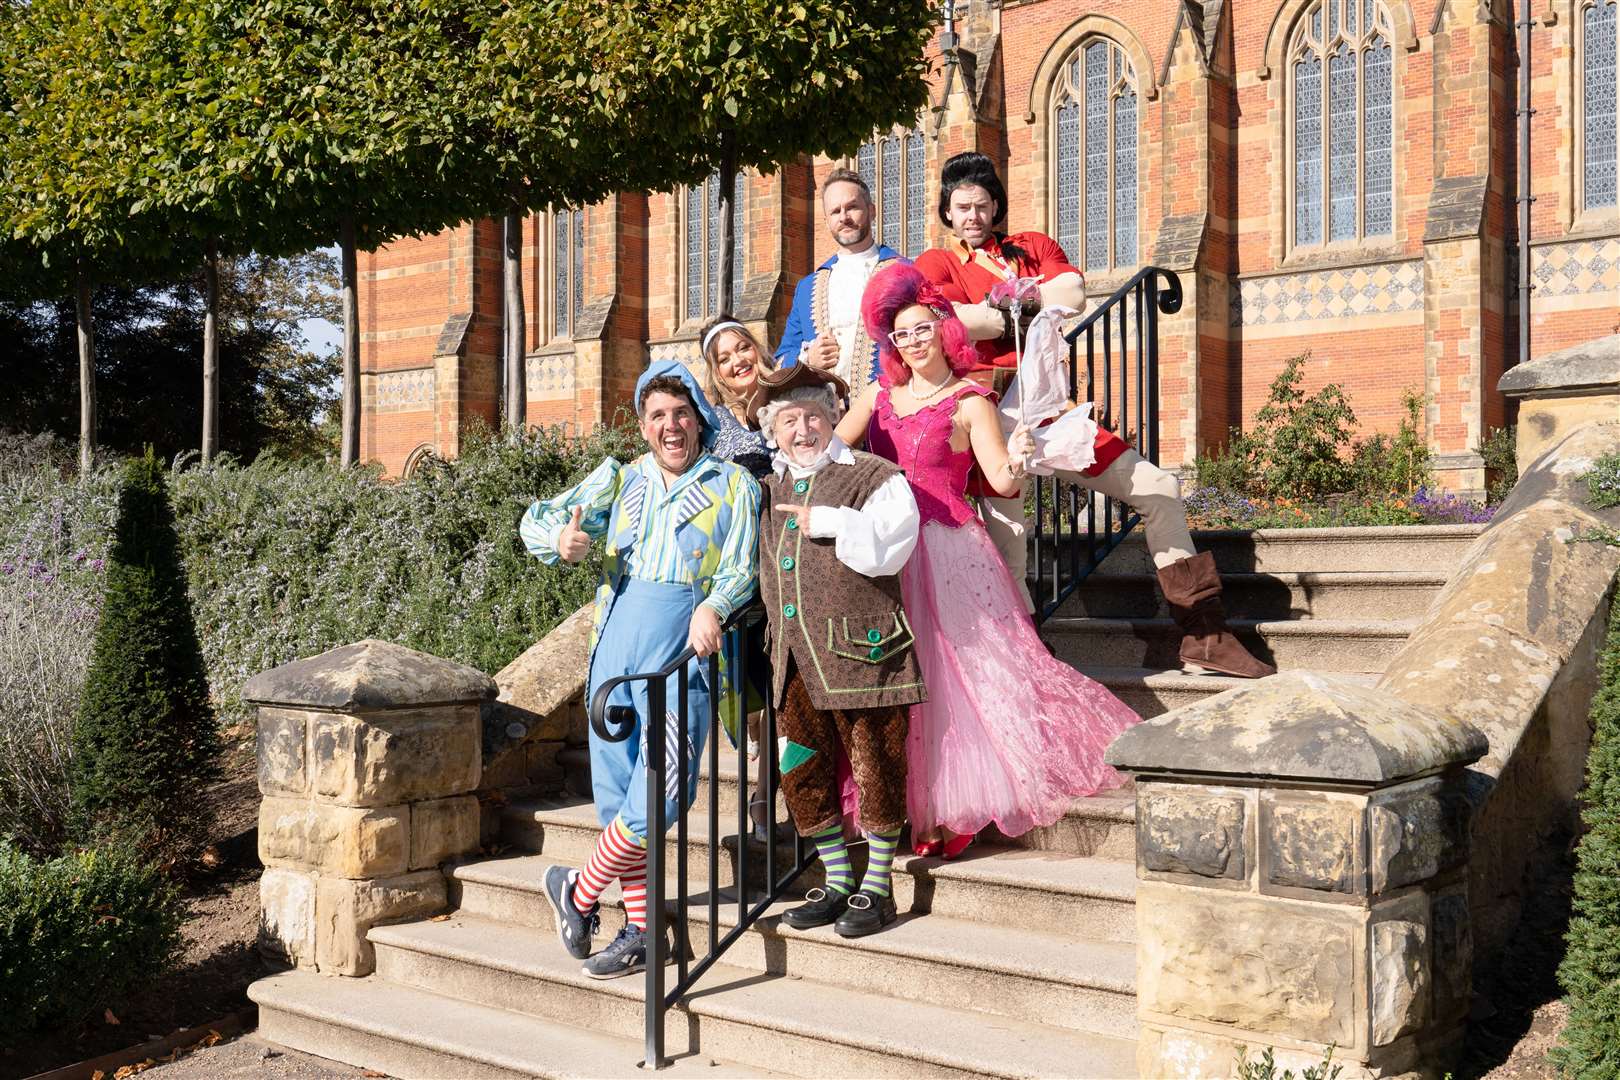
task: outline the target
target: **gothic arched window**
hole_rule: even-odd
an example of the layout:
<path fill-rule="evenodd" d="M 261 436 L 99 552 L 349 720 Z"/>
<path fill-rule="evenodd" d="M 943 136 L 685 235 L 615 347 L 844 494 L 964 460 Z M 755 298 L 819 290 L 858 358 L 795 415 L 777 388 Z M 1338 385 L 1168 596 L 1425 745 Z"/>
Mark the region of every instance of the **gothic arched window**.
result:
<path fill-rule="evenodd" d="M 1294 31 L 1288 62 L 1292 141 L 1292 233 L 1295 246 L 1316 246 L 1393 235 L 1394 57 L 1389 16 L 1377 0 L 1321 0 L 1307 11 Z"/>
<path fill-rule="evenodd" d="M 1111 40 L 1094 38 L 1084 43 L 1065 67 L 1054 88 L 1056 238 L 1074 263 L 1091 272 L 1138 264 L 1138 98 L 1135 73 L 1123 50 Z"/>
<path fill-rule="evenodd" d="M 585 264 L 584 247 L 584 211 L 575 209 L 555 211 L 547 215 L 551 232 L 550 280 L 551 321 L 550 338 L 569 338 L 575 330 L 579 314 L 583 306 Z"/>
<path fill-rule="evenodd" d="M 886 134 L 860 146 L 856 154 L 855 169 L 871 190 L 875 204 L 873 234 L 878 243 L 889 245 L 908 257 L 920 254 L 926 242 L 926 157 L 924 140 L 920 127 Z"/>
<path fill-rule="evenodd" d="M 684 316 L 687 321 L 699 320 L 718 313 L 721 260 L 721 226 L 718 173 L 714 173 L 701 185 L 685 189 L 683 200 L 683 258 L 685 289 Z M 735 178 L 732 212 L 733 240 L 733 297 L 739 292 L 744 278 L 744 234 L 747 179 L 740 171 Z"/>
<path fill-rule="evenodd" d="M 1617 23 L 1617 0 L 1592 0 L 1581 9 L 1579 18 L 1580 64 L 1582 179 L 1582 208 L 1590 211 L 1617 208 L 1617 174 L 1620 170 L 1620 146 L 1617 142 L 1617 59 L 1620 55 L 1620 27 Z"/>

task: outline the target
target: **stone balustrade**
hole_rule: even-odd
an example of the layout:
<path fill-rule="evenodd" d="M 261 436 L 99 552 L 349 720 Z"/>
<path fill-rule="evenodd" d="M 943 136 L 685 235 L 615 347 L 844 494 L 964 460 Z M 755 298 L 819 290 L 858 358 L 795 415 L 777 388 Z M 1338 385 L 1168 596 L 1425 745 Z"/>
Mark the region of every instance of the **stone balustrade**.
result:
<path fill-rule="evenodd" d="M 484 718 L 497 685 L 481 672 L 386 642 L 366 640 L 264 672 L 248 681 L 242 695 L 258 709 L 259 855 L 266 868 L 261 879 L 261 947 L 284 964 L 357 977 L 373 970 L 375 960 L 365 934 L 373 925 L 431 915 L 447 906 L 447 885 L 440 864 L 478 849 Z"/>
<path fill-rule="evenodd" d="M 1137 790 L 1139 1075 L 1159 1077 L 1231 1076 L 1240 1049 L 1275 1048 L 1279 1065 L 1297 1069 L 1322 1061 L 1330 1046 L 1349 1077 L 1390 1075 L 1421 1067 L 1459 1040 L 1469 1005 L 1472 940 L 1466 886 L 1469 805 L 1463 794 L 1463 768 L 1486 752 L 1485 737 L 1470 726 L 1348 681 L 1318 675 L 1284 674 L 1179 709 L 1134 727 L 1111 744 L 1107 760 L 1135 776 Z"/>
<path fill-rule="evenodd" d="M 1592 421 L 1620 422 L 1620 333 L 1575 345 L 1509 369 L 1499 380 L 1498 390 L 1518 404 L 1518 421 L 1515 429 L 1517 458 L 1522 470 L 1577 427 Z"/>

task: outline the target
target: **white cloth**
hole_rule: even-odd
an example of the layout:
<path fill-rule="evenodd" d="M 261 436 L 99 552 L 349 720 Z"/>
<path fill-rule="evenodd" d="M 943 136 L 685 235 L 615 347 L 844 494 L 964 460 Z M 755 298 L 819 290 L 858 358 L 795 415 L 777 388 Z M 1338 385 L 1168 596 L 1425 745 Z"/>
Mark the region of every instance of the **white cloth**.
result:
<path fill-rule="evenodd" d="M 827 316 L 830 329 L 839 347 L 839 359 L 835 373 L 849 385 L 856 385 L 852 370 L 854 345 L 861 323 L 861 301 L 867 284 L 875 272 L 879 259 L 879 246 L 874 242 L 865 250 L 858 253 L 840 252 L 830 271 L 827 294 Z M 869 363 L 871 357 L 862 357 L 862 363 Z"/>
<path fill-rule="evenodd" d="M 1009 436 L 1020 421 L 1028 425 L 1036 445 L 1034 453 L 1024 462 L 1028 472 L 1035 475 L 1050 475 L 1055 471 L 1082 472 L 1094 464 L 1097 429 L 1090 402 L 1068 410 L 1069 387 L 1067 365 L 1068 345 L 1063 336 L 1063 322 L 1080 313 L 1073 308 L 1048 305 L 1038 313 L 1022 340 L 1016 375 L 1007 388 L 999 409 L 1002 431 Z M 1036 426 L 1053 417 L 1061 417 L 1046 427 Z"/>
<path fill-rule="evenodd" d="M 814 539 L 835 539 L 835 556 L 848 568 L 867 577 L 887 577 L 898 573 L 913 552 L 919 535 L 920 516 L 911 487 L 903 474 L 897 473 L 875 490 L 860 507 L 813 506 L 805 530 Z M 796 479 L 811 476 L 830 466 L 855 464 L 854 452 L 835 435 L 819 456 L 808 466 L 798 466 L 779 451 L 772 462 L 778 476 L 786 471 Z"/>

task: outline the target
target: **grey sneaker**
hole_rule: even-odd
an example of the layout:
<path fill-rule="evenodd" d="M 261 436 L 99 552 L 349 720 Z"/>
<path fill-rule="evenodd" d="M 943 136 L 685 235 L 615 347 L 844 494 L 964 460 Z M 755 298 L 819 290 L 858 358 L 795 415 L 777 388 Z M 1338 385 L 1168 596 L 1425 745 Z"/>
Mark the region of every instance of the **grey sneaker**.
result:
<path fill-rule="evenodd" d="M 645 968 L 647 947 L 644 931 L 627 923 L 610 944 L 582 966 L 582 973 L 591 978 L 601 980 L 619 977 L 641 971 Z"/>
<path fill-rule="evenodd" d="M 559 938 L 570 956 L 582 960 L 590 955 L 592 937 L 599 925 L 598 905 L 593 905 L 589 914 L 581 914 L 573 900 L 579 871 L 561 866 L 553 866 L 547 869 L 544 881 L 546 897 L 556 913 Z"/>

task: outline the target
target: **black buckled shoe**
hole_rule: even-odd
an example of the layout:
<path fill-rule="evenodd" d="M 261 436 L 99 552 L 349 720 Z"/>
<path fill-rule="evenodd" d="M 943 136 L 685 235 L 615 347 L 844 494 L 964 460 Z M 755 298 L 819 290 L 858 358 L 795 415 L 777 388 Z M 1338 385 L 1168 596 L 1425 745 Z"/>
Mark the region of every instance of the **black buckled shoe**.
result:
<path fill-rule="evenodd" d="M 897 915 L 896 906 L 892 896 L 881 896 L 862 890 L 847 899 L 847 910 L 837 920 L 834 927 L 836 933 L 847 938 L 859 937 L 875 933 L 896 920 Z"/>
<path fill-rule="evenodd" d="M 806 903 L 783 913 L 782 922 L 796 929 L 808 929 L 827 925 L 839 921 L 851 899 L 849 895 L 834 890 L 817 887 L 806 892 Z"/>

